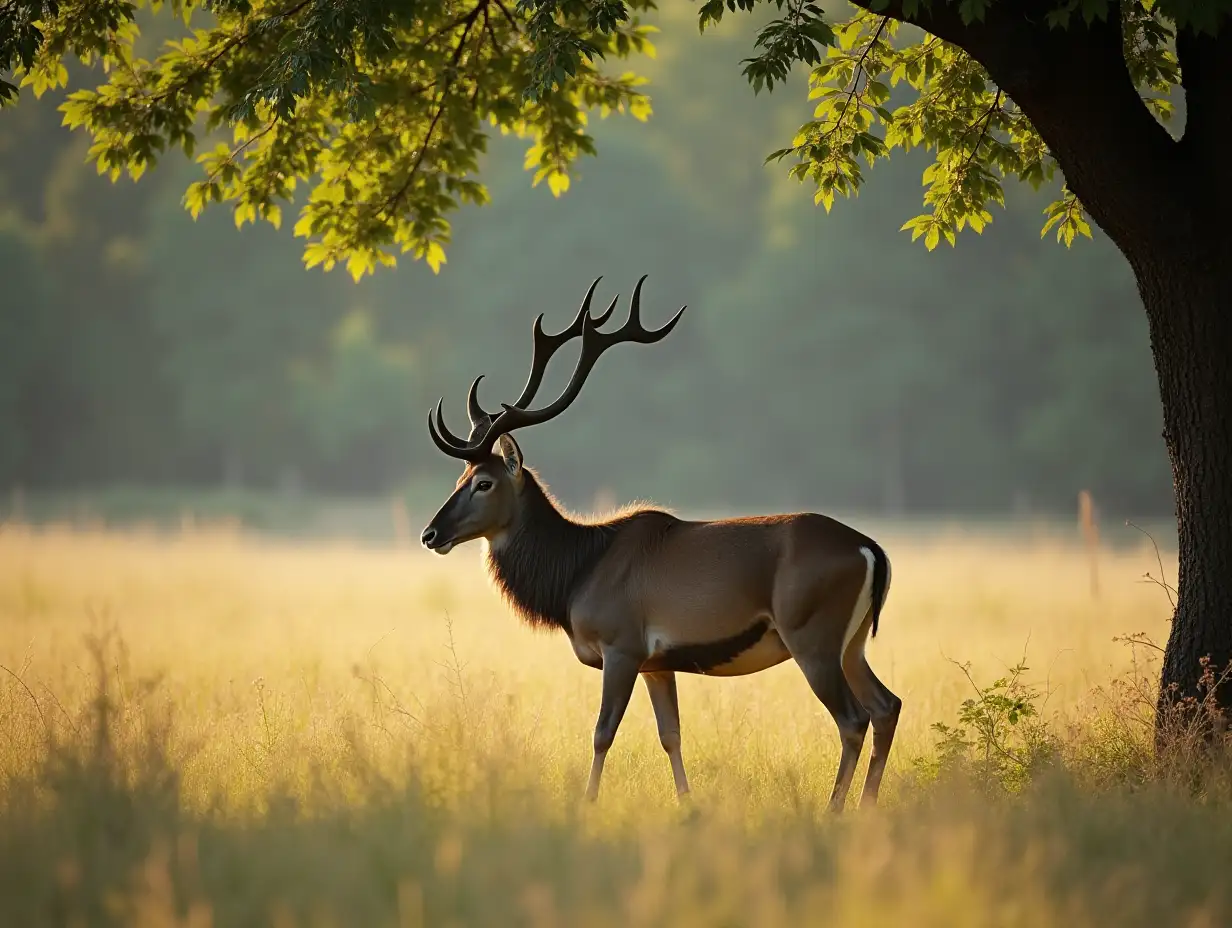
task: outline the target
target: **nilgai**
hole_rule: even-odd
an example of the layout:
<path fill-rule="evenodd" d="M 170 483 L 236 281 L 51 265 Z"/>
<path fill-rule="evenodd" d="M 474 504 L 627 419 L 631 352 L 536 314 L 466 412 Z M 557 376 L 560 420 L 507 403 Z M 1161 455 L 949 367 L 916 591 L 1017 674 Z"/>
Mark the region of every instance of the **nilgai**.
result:
<path fill-rule="evenodd" d="M 520 397 L 493 415 L 479 405 L 476 378 L 466 397 L 472 431 L 465 442 L 446 427 L 440 402 L 427 420 L 431 437 L 441 451 L 466 463 L 454 491 L 421 534 L 424 547 L 443 555 L 465 541 L 485 539 L 487 570 L 508 602 L 529 624 L 562 629 L 581 663 L 602 670 L 602 699 L 595 730 L 587 799 L 596 798 L 605 761 L 640 674 L 651 698 L 662 745 L 671 762 L 677 793 L 682 797 L 690 790 L 682 759 L 676 672 L 729 676 L 756 673 L 792 658 L 838 725 L 842 748 L 829 808 L 842 810 L 870 721 L 874 744 L 861 802 L 875 804 L 902 703 L 878 678 L 865 659 L 865 640 L 875 633 L 890 584 L 890 564 L 884 551 L 873 539 L 824 514 L 799 513 L 703 521 L 683 520 L 656 508 L 637 508 L 603 521 L 580 521 L 564 513 L 524 459 L 511 431 L 555 419 L 576 399 L 590 370 L 605 350 L 624 341 L 650 345 L 665 338 L 680 320 L 684 307 L 661 328 L 648 332 L 639 319 L 642 278 L 633 292 L 629 320 L 615 332 L 601 332 L 617 301 L 595 318 L 589 312 L 598 279 L 591 286 L 573 323 L 559 334 L 544 333 L 541 314 L 534 323 L 532 370 Z M 530 408 L 550 357 L 566 342 L 581 337 L 581 350 L 574 374 L 561 396 L 545 407 Z"/>

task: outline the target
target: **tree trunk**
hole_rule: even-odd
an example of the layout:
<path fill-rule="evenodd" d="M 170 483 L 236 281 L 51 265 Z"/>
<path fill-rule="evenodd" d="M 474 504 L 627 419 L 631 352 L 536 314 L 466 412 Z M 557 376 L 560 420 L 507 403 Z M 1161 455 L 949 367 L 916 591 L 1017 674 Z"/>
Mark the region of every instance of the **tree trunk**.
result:
<path fill-rule="evenodd" d="M 1047 3 L 1019 0 L 988 5 L 981 17 L 966 23 L 959 5 L 882 0 L 875 10 L 912 23 L 967 51 L 1022 110 L 1046 142 L 1072 190 L 1095 221 L 1131 262 L 1148 316 L 1165 423 L 1164 436 L 1173 470 L 1179 545 L 1178 602 L 1165 655 L 1161 684 L 1161 706 L 1179 697 L 1200 696 L 1201 659 L 1209 657 L 1217 676 L 1232 661 L 1232 236 L 1227 223 L 1232 210 L 1232 187 L 1226 181 L 1225 161 L 1232 138 L 1232 20 L 1225 16 L 1215 37 L 1179 29 L 1175 43 L 1185 95 L 1185 128 L 1179 142 L 1147 110 L 1126 66 L 1120 3 L 1108 6 L 1116 14 L 1058 30 L 1048 26 Z M 1232 682 L 1217 693 L 1220 706 L 1232 709 Z M 871 0 L 854 0 L 857 5 L 873 11 Z"/>
<path fill-rule="evenodd" d="M 1232 662 L 1232 255 L 1204 236 L 1179 254 L 1172 241 L 1166 255 L 1152 249 L 1146 260 L 1137 261 L 1131 256 L 1148 317 L 1164 417 L 1164 437 L 1172 465 L 1179 544 L 1178 600 L 1164 659 L 1160 695 L 1162 708 L 1179 697 L 1200 696 L 1201 659 L 1208 656 L 1217 677 Z M 1232 708 L 1232 680 L 1216 694 L 1220 707 Z"/>

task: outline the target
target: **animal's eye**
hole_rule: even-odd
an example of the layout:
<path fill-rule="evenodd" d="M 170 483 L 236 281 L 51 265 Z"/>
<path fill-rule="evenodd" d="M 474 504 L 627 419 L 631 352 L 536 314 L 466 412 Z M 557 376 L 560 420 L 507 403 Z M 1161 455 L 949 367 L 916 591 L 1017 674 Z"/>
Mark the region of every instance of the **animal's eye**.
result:
<path fill-rule="evenodd" d="M 493 485 L 491 481 L 487 480 L 481 480 L 476 485 L 476 491 L 481 492 L 485 492 L 491 489 Z"/>

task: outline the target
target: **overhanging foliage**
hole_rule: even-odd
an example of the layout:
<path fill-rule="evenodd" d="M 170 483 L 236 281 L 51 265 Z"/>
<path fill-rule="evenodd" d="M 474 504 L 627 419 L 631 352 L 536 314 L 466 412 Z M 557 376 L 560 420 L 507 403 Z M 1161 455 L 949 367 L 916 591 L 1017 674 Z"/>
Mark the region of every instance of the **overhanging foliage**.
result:
<path fill-rule="evenodd" d="M 101 171 L 138 177 L 165 151 L 176 146 L 192 156 L 202 138 L 212 146 L 197 156 L 205 175 L 187 190 L 186 205 L 196 216 L 209 202 L 233 202 L 237 224 L 261 218 L 277 226 L 300 185 L 307 183 L 294 232 L 308 239 L 304 261 L 328 269 L 343 261 L 356 278 L 408 251 L 439 269 L 449 237 L 448 213 L 464 203 L 486 203 L 487 193 L 477 177 L 489 130 L 529 137 L 527 166 L 558 195 L 568 188 L 571 164 L 595 149 L 587 114 L 621 111 L 645 120 L 651 109 L 640 78 L 628 72 L 612 78 L 599 69 L 601 62 L 654 52 L 642 16 L 655 0 L 423 0 L 412 5 L 383 0 L 74 0 L 9 0 L 0 27 L 0 60 L 37 94 L 66 82 L 65 55 L 104 65 L 108 83 L 74 93 L 64 107 L 66 123 L 92 133 L 91 155 Z M 965 50 L 903 22 L 929 11 L 929 0 L 876 0 L 838 20 L 812 0 L 768 0 L 779 14 L 763 27 L 744 71 L 756 92 L 785 82 L 798 64 L 808 66 L 812 118 L 769 161 L 791 161 L 790 174 L 816 186 L 816 200 L 829 211 L 836 196 L 858 193 L 867 168 L 894 151 L 923 147 L 935 156 L 924 176 L 924 211 L 902 226 L 931 249 L 965 229 L 984 230 L 1009 178 L 1040 186 L 1057 168 L 1045 142 L 1016 103 Z M 963 24 L 980 27 L 993 3 L 1056 29 L 1080 28 L 1113 15 L 1121 18 L 1125 66 L 1150 111 L 1161 121 L 1172 116 L 1171 92 L 1181 80 L 1174 44 L 1177 27 L 1216 30 L 1232 0 L 1128 1 L 932 0 L 939 6 L 956 6 Z M 137 11 L 142 7 L 212 20 L 148 60 L 134 53 Z M 1047 210 L 1043 230 L 1065 244 L 1091 232 L 1079 199 L 1067 187 Z M 767 0 L 706 0 L 697 8 L 701 30 L 719 22 L 726 12 L 751 11 Z"/>
<path fill-rule="evenodd" d="M 195 12 L 208 14 L 214 22 L 166 45 L 151 61 L 133 52 L 139 32 L 134 16 L 144 2 L 27 4 L 16 13 L 40 14 L 41 45 L 32 41 L 32 25 L 13 32 L 20 40 L 0 63 L 18 61 L 17 74 L 38 95 L 68 78 L 62 60 L 67 53 L 102 64 L 110 76 L 106 85 L 73 93 L 64 106 L 65 122 L 92 133 L 91 159 L 114 179 L 126 171 L 136 180 L 168 149 L 178 147 L 191 157 L 204 139 L 211 148 L 196 156 L 205 174 L 186 191 L 186 204 L 195 216 L 210 202 L 233 201 L 237 226 L 260 217 L 278 227 L 284 205 L 304 182 L 309 183 L 294 231 L 310 240 L 304 255 L 307 266 L 345 264 L 356 278 L 394 260 L 394 250 L 425 259 L 435 270 L 444 262 L 449 233 L 446 213 L 464 203 L 485 204 L 488 194 L 476 176 L 490 127 L 531 139 L 526 165 L 557 194 L 568 188 L 568 165 L 595 146 L 586 129 L 588 111 L 622 111 L 644 120 L 651 112 L 639 78 L 629 72 L 613 78 L 584 63 L 546 95 L 528 96 L 532 73 L 554 73 L 552 59 L 538 53 L 523 23 L 502 0 L 442 0 L 411 5 L 383 0 L 217 0 L 209 2 L 151 0 L 150 9 L 169 7 L 187 23 Z M 612 58 L 654 52 L 648 38 L 654 29 L 626 16 L 621 24 L 604 23 L 598 49 Z M 231 125 L 231 141 L 219 141 L 219 128 Z M 92 9 L 92 28 L 82 27 L 85 9 Z"/>

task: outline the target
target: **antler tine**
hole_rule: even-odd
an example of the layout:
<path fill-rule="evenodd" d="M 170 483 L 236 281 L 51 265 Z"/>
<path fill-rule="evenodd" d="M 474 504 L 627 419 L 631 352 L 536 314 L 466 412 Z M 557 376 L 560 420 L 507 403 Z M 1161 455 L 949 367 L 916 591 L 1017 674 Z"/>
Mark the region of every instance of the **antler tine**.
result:
<path fill-rule="evenodd" d="M 660 340 L 670 333 L 679 320 L 687 306 L 683 306 L 668 323 L 656 330 L 646 330 L 640 319 L 640 299 L 642 286 L 648 275 L 643 275 L 638 281 L 631 299 L 631 303 L 629 319 L 621 329 L 610 335 L 621 336 L 628 330 L 628 335 L 619 340 L 624 341 L 631 341 L 644 344 L 650 344 Z"/>
<path fill-rule="evenodd" d="M 431 437 L 439 449 L 449 456 L 474 463 L 483 459 L 491 445 L 483 446 L 487 439 L 487 435 L 474 445 L 465 443 L 450 431 L 445 424 L 443 417 L 443 398 L 441 398 L 435 408 L 435 423 L 433 419 L 433 411 L 429 410 L 428 425 Z"/>
<path fill-rule="evenodd" d="M 558 348 L 581 333 L 584 316 L 589 314 L 589 309 L 595 289 L 602 278 L 601 276 L 593 281 L 573 322 L 560 332 L 549 335 L 542 329 L 543 313 L 538 316 L 533 325 L 534 350 L 531 373 L 520 398 L 514 406 L 524 406 L 532 400 L 540 385 L 548 362 Z M 467 409 L 472 428 L 492 419 L 494 415 L 486 411 L 477 400 L 477 388 L 484 375 L 480 374 L 472 384 L 467 394 Z M 614 311 L 618 296 L 595 321 L 597 326 L 604 324 Z"/>
<path fill-rule="evenodd" d="M 599 277 L 593 282 L 573 323 L 561 332 L 550 335 L 542 331 L 542 313 L 536 320 L 534 326 L 534 349 L 531 374 L 517 404 L 501 404 L 503 411 L 493 419 L 481 437 L 472 443 L 464 442 L 448 430 L 443 417 L 443 398 L 436 404 L 435 419 L 430 411 L 428 423 L 430 434 L 437 447 L 448 455 L 474 463 L 482 462 L 500 436 L 518 428 L 545 422 L 559 415 L 573 403 L 598 359 L 609 348 L 622 342 L 649 344 L 662 340 L 676 325 L 687 307 L 683 306 L 664 326 L 648 331 L 640 321 L 640 303 L 641 289 L 647 274 L 638 281 L 631 299 L 629 319 L 617 330 L 610 332 L 597 331 L 611 315 L 619 298 L 615 298 L 604 313 L 597 317 L 590 316 L 589 308 Z M 560 346 L 580 334 L 582 343 L 579 358 L 568 385 L 557 399 L 541 409 L 532 410 L 525 407 L 537 390 L 549 359 Z M 481 374 L 472 384 L 468 396 L 468 412 L 473 414 L 476 410 L 488 416 L 478 404 L 476 393 Z"/>
<path fill-rule="evenodd" d="M 639 330 L 644 330 L 640 318 L 640 305 L 641 289 L 645 280 L 648 275 L 643 275 L 636 283 L 631 299 L 629 317 L 625 324 L 621 329 L 635 327 Z"/>
<path fill-rule="evenodd" d="M 656 330 L 647 330 L 640 321 L 640 293 L 646 274 L 637 283 L 631 302 L 630 317 L 623 326 L 613 332 L 598 332 L 597 327 L 602 323 L 586 314 L 581 319 L 582 348 L 576 367 L 568 385 L 559 397 L 549 405 L 537 410 L 502 403 L 503 412 L 496 418 L 482 440 L 490 447 L 500 435 L 521 427 L 543 423 L 557 416 L 570 406 L 580 393 L 581 388 L 600 356 L 609 348 L 622 342 L 649 344 L 662 340 L 675 327 L 687 307 L 683 306 L 668 323 Z"/>
<path fill-rule="evenodd" d="M 585 319 L 589 317 L 590 307 L 596 287 L 601 280 L 601 275 L 592 282 L 574 319 L 564 330 L 553 334 L 545 333 L 542 327 L 543 313 L 538 316 L 533 325 L 533 350 L 531 371 L 520 397 L 511 405 L 524 409 L 534 398 L 540 385 L 548 363 L 556 351 L 567 342 L 581 334 Z M 596 326 L 602 326 L 613 313 L 618 297 L 616 297 L 604 312 L 594 320 Z"/>
<path fill-rule="evenodd" d="M 481 374 L 475 378 L 467 394 L 467 405 L 468 415 L 472 428 L 476 427 L 485 421 L 490 421 L 492 417 L 479 403 L 477 397 L 477 388 L 479 383 L 485 375 Z"/>
<path fill-rule="evenodd" d="M 613 297 L 606 310 L 599 316 L 594 318 L 594 327 L 597 328 L 602 326 L 611 316 L 616 306 L 619 299 L 619 293 Z"/>
<path fill-rule="evenodd" d="M 427 417 L 428 430 L 433 441 L 439 450 L 452 457 L 459 457 L 454 448 L 443 440 L 436 430 L 433 421 L 433 410 L 429 409 Z"/>

